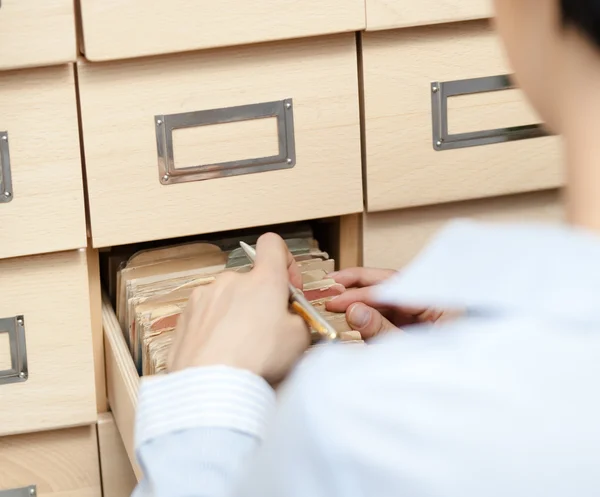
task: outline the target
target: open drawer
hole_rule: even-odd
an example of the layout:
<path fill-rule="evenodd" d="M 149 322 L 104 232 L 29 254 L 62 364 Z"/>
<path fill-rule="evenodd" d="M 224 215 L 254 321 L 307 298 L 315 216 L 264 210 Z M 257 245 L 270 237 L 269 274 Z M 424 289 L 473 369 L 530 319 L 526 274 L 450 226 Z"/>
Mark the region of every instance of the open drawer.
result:
<path fill-rule="evenodd" d="M 148 313 L 148 322 L 141 317 L 143 306 L 147 309 L 151 297 L 159 296 L 150 307 L 162 301 L 165 296 L 174 294 L 183 287 L 194 288 L 192 280 L 177 279 L 194 272 L 178 264 L 190 260 L 195 269 L 209 268 L 206 273 L 199 271 L 195 274 L 210 275 L 212 270 L 220 265 L 211 259 L 213 265 L 195 265 L 197 261 L 192 254 L 194 250 L 200 250 L 193 242 L 182 244 L 178 241 L 168 240 L 163 244 L 141 246 L 137 244 L 113 248 L 114 252 L 103 260 L 102 265 L 106 291 L 103 297 L 101 316 L 104 333 L 105 364 L 108 402 L 126 452 L 138 481 L 142 473 L 136 462 L 134 446 L 135 421 L 140 375 L 132 357 L 131 350 L 150 349 L 150 344 L 139 345 L 144 340 L 138 337 L 158 336 L 167 328 L 171 327 L 164 335 L 171 333 L 181 308 L 174 312 L 153 314 L 154 309 Z M 232 246 L 237 247 L 240 239 L 255 243 L 249 239 L 265 231 L 279 232 L 288 241 L 292 251 L 306 268 L 316 263 L 315 259 L 322 257 L 315 265 L 324 265 L 317 269 L 313 267 L 302 271 L 308 276 L 321 271 L 325 274 L 334 269 L 334 260 L 337 268 L 360 265 L 361 215 L 351 215 L 296 224 L 273 226 L 268 229 L 211 234 L 201 240 L 200 245 L 213 243 L 227 254 L 227 267 L 233 268 L 230 262 L 240 262 Z M 110 283 L 110 275 L 117 271 L 123 261 L 131 262 L 119 275 L 117 286 L 129 290 L 147 285 L 146 290 L 156 281 L 177 281 L 170 291 L 167 285 L 153 287 L 153 291 L 144 294 L 145 299 L 133 300 L 143 294 L 133 291 L 119 294 Z M 302 243 L 307 238 L 318 241 L 318 245 L 304 251 Z M 152 274 L 144 271 L 153 264 L 160 266 L 166 260 L 167 264 Z M 308 293 L 331 289 L 317 286 L 304 288 Z M 153 361 L 155 357 L 148 361 L 149 352 L 145 364 L 138 362 L 139 371 L 144 371 L 148 363 Z M 165 305 L 171 310 L 177 306 L 174 298 Z M 153 327 L 155 322 L 167 323 L 160 331 Z M 137 333 L 139 347 L 129 345 Z M 125 322 L 134 324 L 124 334 Z M 152 253 L 145 248 L 160 248 Z M 128 308 L 129 298 L 136 302 Z M 320 277 L 309 281 L 318 284 Z M 186 301 L 189 294 L 181 298 L 181 303 Z M 133 319 L 120 319 L 124 314 Z M 114 308 L 120 309 L 118 318 Z M 168 349 L 168 345 L 162 348 L 163 352 Z M 150 322 L 149 329 L 143 326 Z M 319 295 L 314 300 L 324 298 Z M 124 309 L 134 312 L 128 314 Z"/>
<path fill-rule="evenodd" d="M 109 300 L 104 297 L 102 305 L 102 318 L 105 340 L 105 348 L 107 391 L 109 404 L 124 445 L 125 449 L 133 468 L 136 478 L 140 480 L 142 473 L 136 461 L 134 446 L 134 432 L 138 387 L 140 378 L 135 367 L 116 315 Z"/>

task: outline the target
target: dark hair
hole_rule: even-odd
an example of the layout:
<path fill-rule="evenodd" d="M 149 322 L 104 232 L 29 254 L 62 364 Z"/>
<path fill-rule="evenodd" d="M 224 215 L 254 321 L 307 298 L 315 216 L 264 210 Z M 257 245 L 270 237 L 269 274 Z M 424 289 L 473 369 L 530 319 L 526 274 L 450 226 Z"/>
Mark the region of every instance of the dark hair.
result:
<path fill-rule="evenodd" d="M 571 25 L 577 29 L 589 39 L 600 49 L 600 0 L 560 0 L 563 22 L 567 25 Z"/>

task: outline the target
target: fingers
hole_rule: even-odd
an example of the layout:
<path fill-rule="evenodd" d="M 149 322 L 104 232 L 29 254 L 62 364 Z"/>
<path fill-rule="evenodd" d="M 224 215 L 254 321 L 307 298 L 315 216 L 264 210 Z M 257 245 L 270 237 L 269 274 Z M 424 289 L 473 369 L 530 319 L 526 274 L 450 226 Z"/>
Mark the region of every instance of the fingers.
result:
<path fill-rule="evenodd" d="M 268 273 L 276 278 L 290 282 L 298 288 L 302 288 L 302 278 L 300 270 L 287 246 L 284 241 L 280 236 L 273 233 L 266 233 L 258 239 L 256 247 L 256 259 L 254 265 L 257 271 Z"/>
<path fill-rule="evenodd" d="M 368 287 L 364 288 L 354 288 L 347 290 L 326 303 L 326 309 L 331 312 L 345 312 L 351 304 L 361 302 L 373 307 L 377 306 L 372 297 L 372 289 Z"/>
<path fill-rule="evenodd" d="M 346 319 L 351 327 L 361 333 L 363 339 L 366 340 L 388 331 L 394 330 L 397 328 L 376 310 L 362 303 L 355 303 L 350 306 L 346 313 Z"/>
<path fill-rule="evenodd" d="M 329 277 L 333 279 L 347 288 L 354 287 L 365 287 L 378 284 L 396 274 L 395 270 L 370 268 L 363 268 L 357 267 L 355 268 L 350 268 L 329 274 Z"/>

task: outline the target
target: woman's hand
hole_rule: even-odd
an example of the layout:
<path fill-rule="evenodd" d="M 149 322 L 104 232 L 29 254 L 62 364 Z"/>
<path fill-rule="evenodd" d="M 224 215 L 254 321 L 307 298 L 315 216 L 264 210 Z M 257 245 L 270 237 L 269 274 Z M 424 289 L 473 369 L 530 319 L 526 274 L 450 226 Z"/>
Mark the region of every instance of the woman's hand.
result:
<path fill-rule="evenodd" d="M 347 320 L 351 327 L 360 332 L 364 339 L 368 339 L 383 333 L 411 324 L 426 322 L 436 322 L 443 318 L 450 317 L 450 313 L 441 310 L 418 308 L 382 306 L 375 301 L 373 294 L 373 287 L 396 274 L 396 271 L 387 269 L 361 268 L 348 268 L 328 276 L 349 289 L 326 304 L 327 310 L 334 312 L 345 312 Z"/>
<path fill-rule="evenodd" d="M 194 291 L 178 323 L 169 359 L 169 371 L 178 371 L 186 368 L 215 365 L 224 365 L 248 370 L 263 377 L 271 384 L 277 383 L 285 377 L 310 343 L 309 331 L 302 318 L 289 312 L 289 296 L 288 281 L 301 288 L 302 280 L 300 272 L 284 241 L 278 235 L 267 234 L 258 239 L 256 260 L 252 270 L 247 273 L 226 272 L 219 275 L 214 283 L 199 288 Z"/>

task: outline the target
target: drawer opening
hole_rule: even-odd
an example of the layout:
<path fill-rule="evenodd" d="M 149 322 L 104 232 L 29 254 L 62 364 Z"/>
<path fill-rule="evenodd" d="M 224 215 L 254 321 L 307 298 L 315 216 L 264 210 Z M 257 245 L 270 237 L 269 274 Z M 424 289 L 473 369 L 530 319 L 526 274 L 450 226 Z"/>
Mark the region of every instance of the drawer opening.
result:
<path fill-rule="evenodd" d="M 211 283 L 211 278 L 225 268 L 242 272 L 250 269 L 239 250 L 239 240 L 253 245 L 261 234 L 270 231 L 280 234 L 286 241 L 301 268 L 306 296 L 340 333 L 343 340 L 354 341 L 361 337 L 350 330 L 343 315 L 328 313 L 324 310 L 324 302 L 343 289 L 327 278 L 328 271 L 360 264 L 361 228 L 362 214 L 352 215 L 173 239 L 111 247 L 100 252 L 100 270 L 103 289 L 102 322 L 104 332 L 106 380 L 108 401 L 120 434 L 137 478 L 142 475 L 135 461 L 134 442 L 134 428 L 139 376 L 164 373 L 170 345 L 178 317 L 183 309 L 191 291 L 198 286 Z"/>
<path fill-rule="evenodd" d="M 348 229 L 348 216 L 216 233 L 212 234 L 111 247 L 100 252 L 100 269 L 105 298 L 115 316 L 139 375 L 165 372 L 167 353 L 178 318 L 184 308 L 191 293 L 195 288 L 212 283 L 216 275 L 224 271 L 248 272 L 251 268 L 250 262 L 238 246 L 241 240 L 253 246 L 261 234 L 271 231 L 280 234 L 286 241 L 302 272 L 305 294 L 309 300 L 317 301 L 325 313 L 323 300 L 342 290 L 326 275 L 340 266 L 340 261 L 348 260 L 348 250 L 357 255 L 360 242 L 357 229 Z M 340 331 L 351 332 L 344 318 L 326 315 L 336 322 L 340 322 Z"/>

